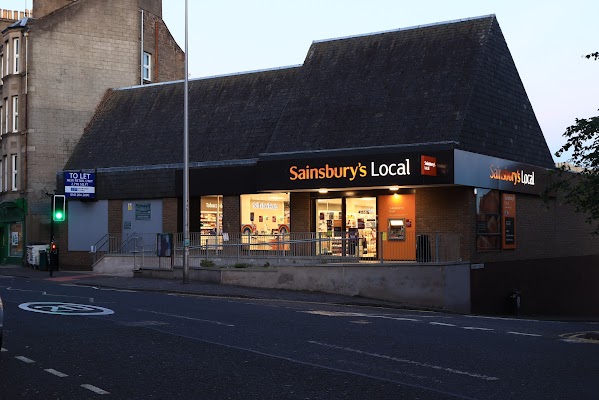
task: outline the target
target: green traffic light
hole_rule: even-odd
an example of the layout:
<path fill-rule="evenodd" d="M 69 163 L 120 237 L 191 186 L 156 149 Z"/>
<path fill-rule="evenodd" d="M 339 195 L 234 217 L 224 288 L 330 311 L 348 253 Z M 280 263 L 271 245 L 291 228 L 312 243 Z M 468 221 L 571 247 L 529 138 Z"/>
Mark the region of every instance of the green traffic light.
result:
<path fill-rule="evenodd" d="M 62 220 L 63 216 L 64 215 L 60 212 L 57 212 L 55 215 L 55 219 L 58 220 Z"/>

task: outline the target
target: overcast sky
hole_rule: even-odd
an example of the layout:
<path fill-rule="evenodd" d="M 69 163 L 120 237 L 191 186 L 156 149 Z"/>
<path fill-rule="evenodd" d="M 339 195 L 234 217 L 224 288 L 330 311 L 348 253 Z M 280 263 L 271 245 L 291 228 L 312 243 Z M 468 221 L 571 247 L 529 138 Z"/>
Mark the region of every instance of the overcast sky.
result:
<path fill-rule="evenodd" d="M 496 15 L 551 151 L 555 152 L 564 142 L 562 135 L 567 127 L 574 123 L 575 118 L 586 118 L 599 115 L 599 61 L 590 61 L 581 56 L 599 50 L 599 0 L 392 0 L 308 0 L 296 1 L 274 0 L 229 0 L 211 1 L 189 0 L 189 70 L 191 78 L 203 77 L 302 64 L 312 41 L 356 35 L 492 14 Z M 185 44 L 185 0 L 163 0 L 163 17 L 172 34 L 183 49 Z M 31 8 L 31 0 L 0 0 L 0 8 L 23 9 L 26 5 Z"/>

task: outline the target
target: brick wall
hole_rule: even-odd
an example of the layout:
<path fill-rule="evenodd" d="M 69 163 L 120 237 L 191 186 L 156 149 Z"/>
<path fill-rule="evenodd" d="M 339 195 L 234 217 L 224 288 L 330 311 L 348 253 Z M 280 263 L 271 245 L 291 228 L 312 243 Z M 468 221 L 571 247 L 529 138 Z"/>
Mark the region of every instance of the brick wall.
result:
<path fill-rule="evenodd" d="M 311 200 L 309 192 L 290 192 L 290 228 L 292 232 L 299 233 L 304 233 L 311 232 L 311 223 L 312 219 L 311 208 Z"/>
<path fill-rule="evenodd" d="M 239 196 L 223 196 L 223 232 L 232 234 L 236 234 L 240 233 L 241 229 L 241 202 Z"/>
<path fill-rule="evenodd" d="M 416 189 L 416 218 L 417 234 L 433 234 L 437 232 L 460 233 L 460 252 L 462 260 L 469 260 L 472 255 L 472 246 L 468 245 L 474 241 L 475 219 L 475 197 L 471 188 L 461 187 L 444 187 L 440 188 L 420 188 Z"/>
<path fill-rule="evenodd" d="M 177 230 L 178 212 L 179 212 L 177 198 L 164 198 L 163 201 L 163 233 L 176 233 L 179 231 Z"/>
<path fill-rule="evenodd" d="M 120 200 L 108 200 L 108 234 L 120 234 L 122 231 L 123 220 L 122 201 Z"/>

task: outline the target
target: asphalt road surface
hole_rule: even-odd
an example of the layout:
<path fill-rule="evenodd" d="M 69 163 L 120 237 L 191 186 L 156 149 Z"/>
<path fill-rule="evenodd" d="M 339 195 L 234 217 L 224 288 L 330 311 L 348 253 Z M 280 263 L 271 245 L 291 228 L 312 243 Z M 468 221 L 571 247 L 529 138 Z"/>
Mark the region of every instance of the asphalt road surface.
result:
<path fill-rule="evenodd" d="M 479 317 L 429 312 L 302 302 L 190 296 L 96 288 L 45 280 L 0 276 L 0 292 L 5 304 L 4 342 L 0 358 L 0 399 L 10 399 L 351 399 L 599 399 L 599 343 L 576 339 L 575 333 L 599 331 L 598 323 L 544 321 Z"/>

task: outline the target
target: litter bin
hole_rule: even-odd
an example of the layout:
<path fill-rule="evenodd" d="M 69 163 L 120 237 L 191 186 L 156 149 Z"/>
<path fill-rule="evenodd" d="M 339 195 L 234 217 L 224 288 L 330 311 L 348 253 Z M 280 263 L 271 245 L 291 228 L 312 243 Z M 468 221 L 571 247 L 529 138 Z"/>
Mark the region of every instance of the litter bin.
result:
<path fill-rule="evenodd" d="M 43 250 L 39 251 L 39 270 L 44 271 L 48 270 L 48 260 L 47 251 Z"/>
<path fill-rule="evenodd" d="M 431 260 L 430 240 L 428 235 L 417 235 L 416 254 L 417 262 L 430 262 Z"/>

